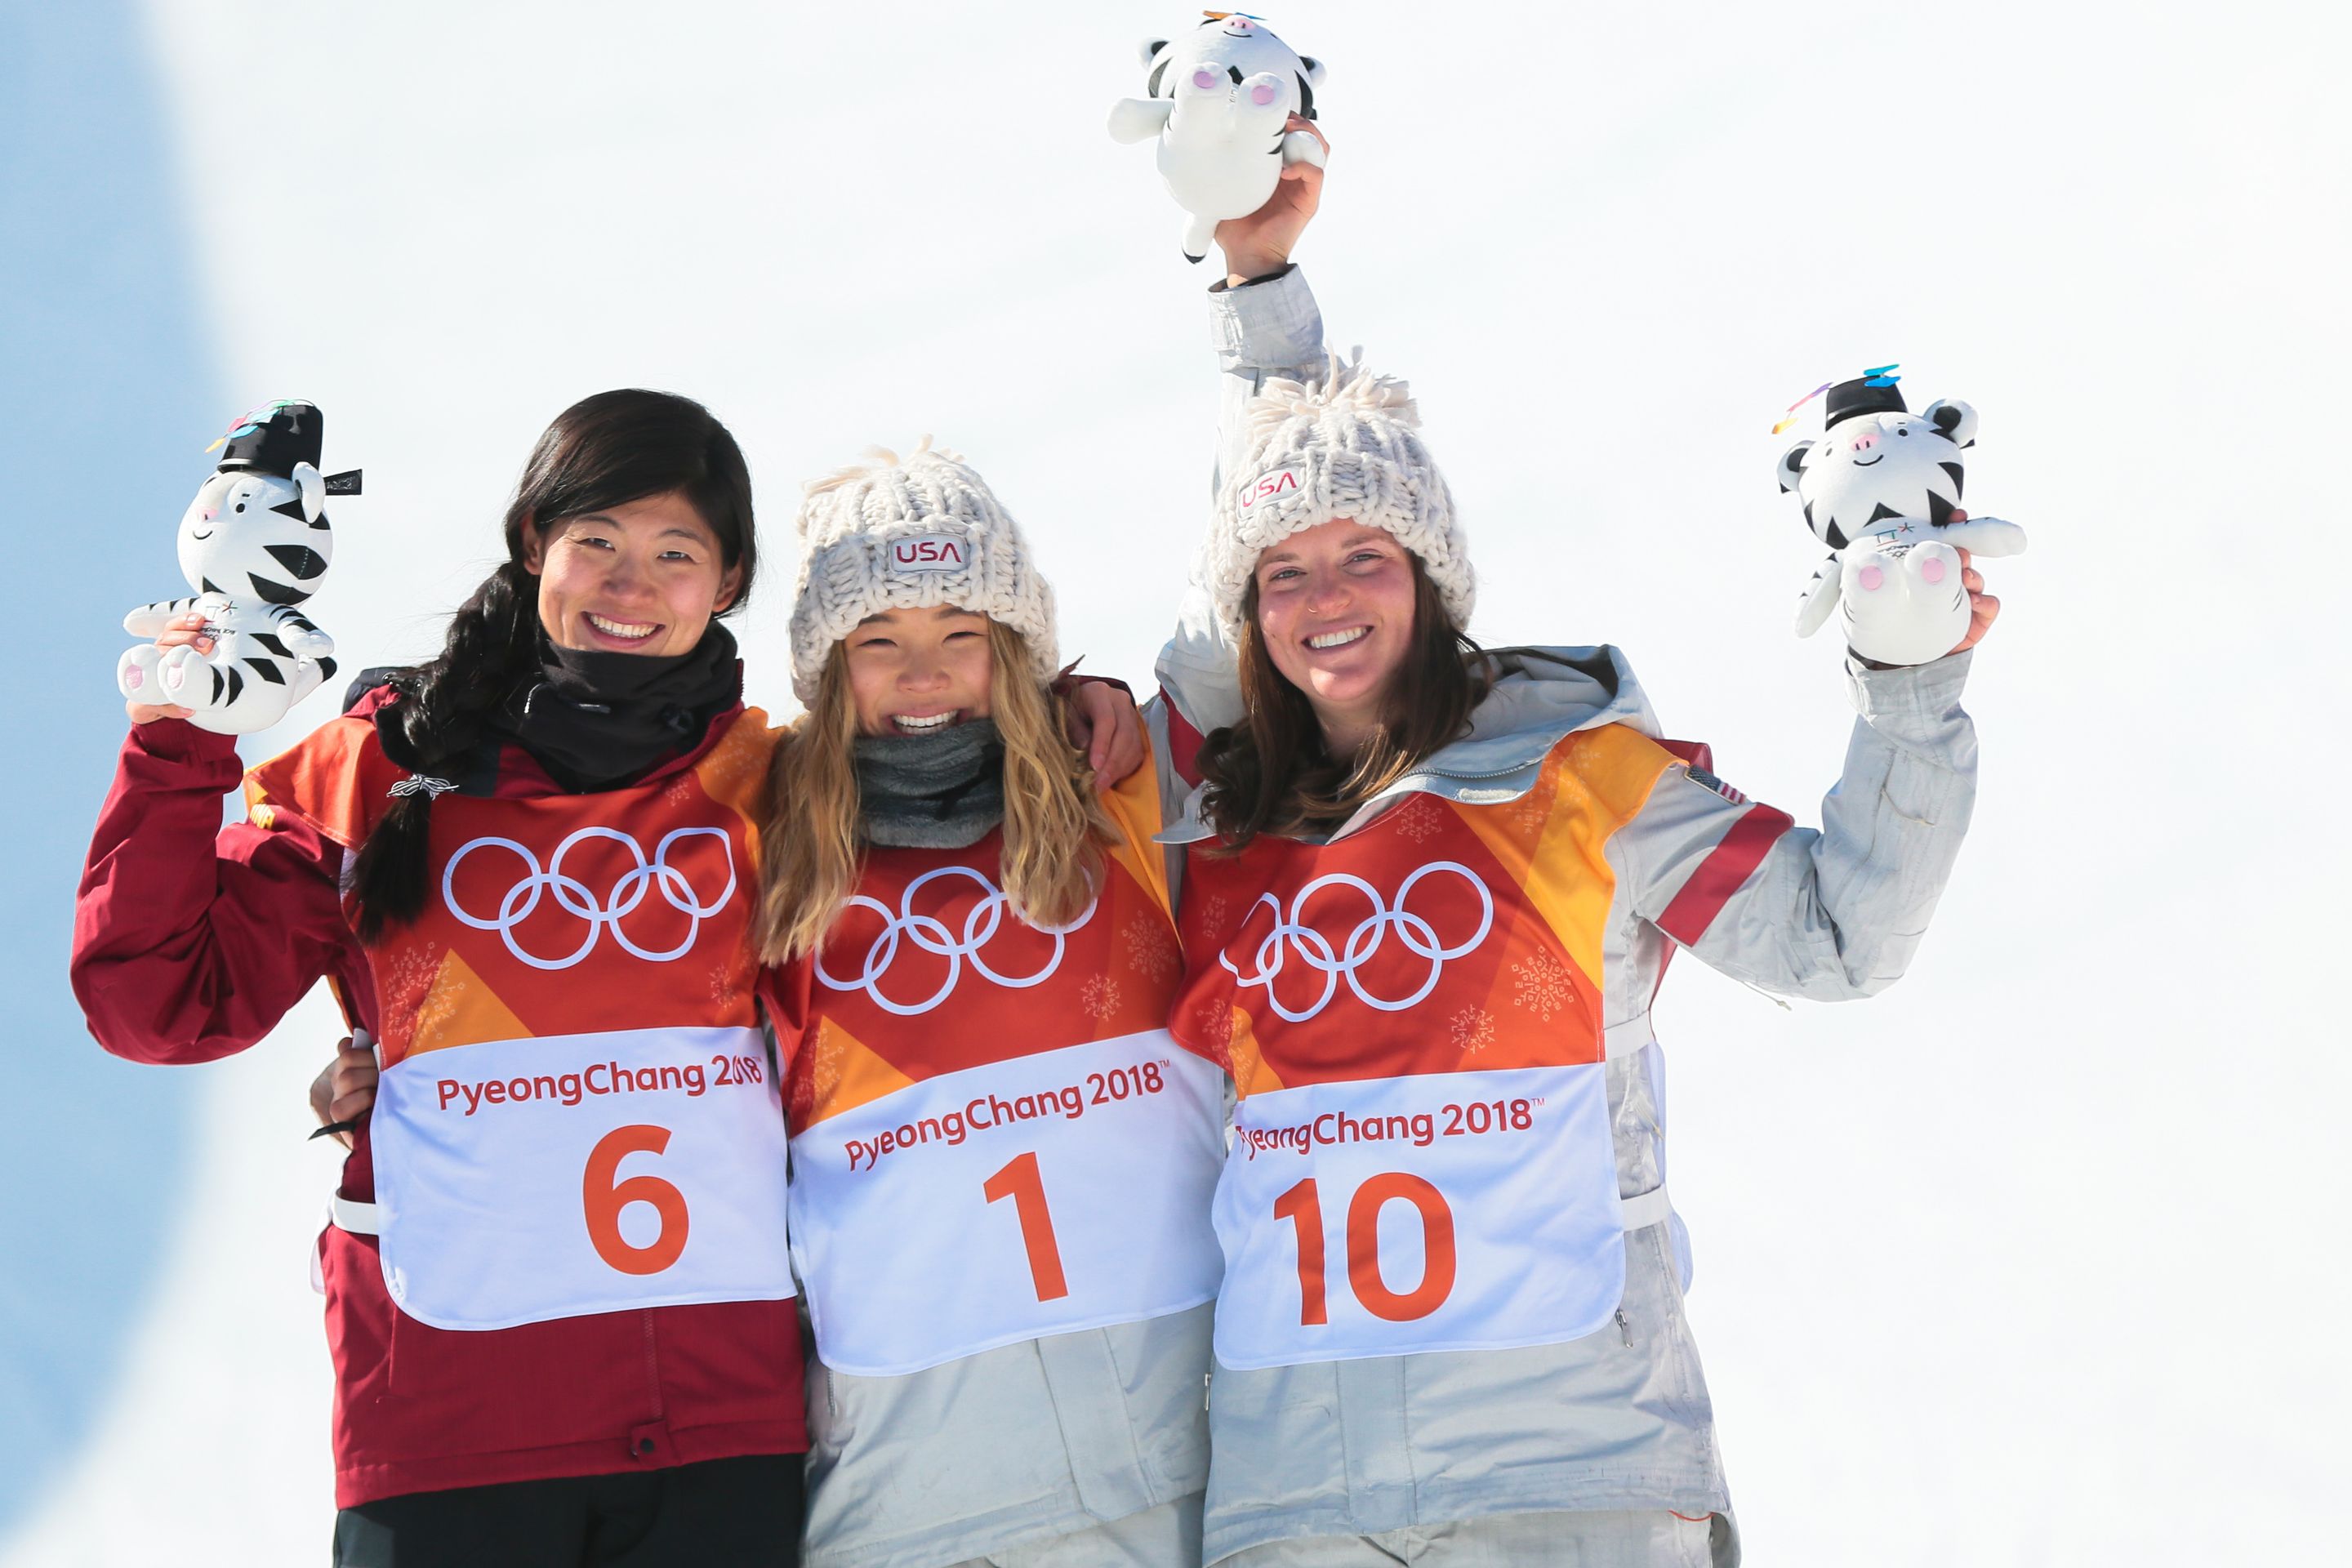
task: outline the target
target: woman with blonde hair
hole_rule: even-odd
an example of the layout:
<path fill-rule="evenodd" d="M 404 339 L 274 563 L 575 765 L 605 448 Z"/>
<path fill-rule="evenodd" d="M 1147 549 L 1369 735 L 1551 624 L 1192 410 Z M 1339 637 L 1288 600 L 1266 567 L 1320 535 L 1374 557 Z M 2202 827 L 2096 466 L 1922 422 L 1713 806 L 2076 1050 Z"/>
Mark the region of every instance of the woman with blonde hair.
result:
<path fill-rule="evenodd" d="M 805 1559 L 816 1567 L 1197 1563 L 1208 1443 L 1201 1400 L 1219 1258 L 1208 1211 L 1223 1151 L 1224 1074 L 1175 1043 L 1164 1027 L 1181 974 L 1154 767 L 1103 788 L 1062 735 L 1052 596 L 1018 528 L 972 468 L 926 442 L 903 459 L 887 451 L 812 484 L 797 521 L 803 548 L 791 625 L 794 683 L 809 714 L 775 752 L 765 822 L 758 940 L 772 971 L 791 1137 L 790 1235 L 814 1332 Z"/>

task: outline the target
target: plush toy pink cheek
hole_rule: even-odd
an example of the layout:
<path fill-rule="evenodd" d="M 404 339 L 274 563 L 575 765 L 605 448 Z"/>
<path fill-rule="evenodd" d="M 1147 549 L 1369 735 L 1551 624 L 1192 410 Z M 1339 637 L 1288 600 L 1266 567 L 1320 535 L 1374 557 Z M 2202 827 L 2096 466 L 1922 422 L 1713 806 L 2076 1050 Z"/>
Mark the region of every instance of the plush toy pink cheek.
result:
<path fill-rule="evenodd" d="M 1276 97 L 1276 89 L 1273 85 L 1262 83 L 1253 89 L 1251 96 L 1255 104 L 1262 107 L 1271 104 Z"/>
<path fill-rule="evenodd" d="M 1857 585 L 1864 591 L 1876 591 L 1884 584 L 1884 572 L 1878 565 L 1874 564 L 1863 567 L 1856 575 Z M 1937 576 L 1941 575 L 1940 565 L 1935 569 Z"/>

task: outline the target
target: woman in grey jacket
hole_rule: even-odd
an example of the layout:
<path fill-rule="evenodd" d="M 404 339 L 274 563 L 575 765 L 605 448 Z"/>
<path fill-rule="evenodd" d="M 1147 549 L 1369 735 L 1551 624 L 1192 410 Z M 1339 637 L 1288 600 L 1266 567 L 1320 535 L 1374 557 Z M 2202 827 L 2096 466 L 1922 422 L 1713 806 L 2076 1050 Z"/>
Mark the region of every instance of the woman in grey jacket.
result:
<path fill-rule="evenodd" d="M 779 747 L 761 828 L 761 944 L 772 978 L 791 1139 L 791 1248 L 811 1320 L 807 1568 L 1192 1568 L 1209 1456 L 1202 1398 L 1219 1258 L 1207 1212 L 1222 1159 L 1225 1079 L 1217 1060 L 1177 1047 L 1164 1026 L 1181 970 L 1159 832 L 1163 821 L 1155 772 L 1099 779 L 1064 737 L 1053 597 L 1020 530 L 974 468 L 926 445 L 903 459 L 885 453 L 811 485 L 798 519 L 802 552 L 791 624 L 795 688 L 808 712 Z"/>
<path fill-rule="evenodd" d="M 1682 1303 L 1688 1252 L 1663 1185 L 1662 1069 L 1647 1012 L 1674 947 L 1757 987 L 1825 1000 L 1870 995 L 1899 976 L 1945 884 L 1973 804 L 1975 742 L 1958 692 L 1997 603 L 1979 595 L 1968 639 L 1919 668 L 1848 669 L 1859 721 L 1819 832 L 1742 797 L 1706 772 L 1703 752 L 1664 744 L 1638 685 L 1614 648 L 1479 650 L 1463 637 L 1474 587 L 1464 537 L 1402 384 L 1325 357 L 1315 302 L 1287 255 L 1314 208 L 1321 171 L 1297 165 L 1267 210 L 1220 230 L 1231 274 L 1212 305 L 1227 390 L 1212 530 L 1191 604 L 1162 660 L 1161 754 L 1203 783 L 1166 839 L 1190 843 L 1181 920 L 1188 973 L 1172 1026 L 1184 1045 L 1227 1060 L 1240 1098 L 1214 1215 L 1226 1266 L 1216 1310 L 1204 1559 L 1244 1564 L 1731 1563 L 1738 1555 L 1707 1397 Z"/>

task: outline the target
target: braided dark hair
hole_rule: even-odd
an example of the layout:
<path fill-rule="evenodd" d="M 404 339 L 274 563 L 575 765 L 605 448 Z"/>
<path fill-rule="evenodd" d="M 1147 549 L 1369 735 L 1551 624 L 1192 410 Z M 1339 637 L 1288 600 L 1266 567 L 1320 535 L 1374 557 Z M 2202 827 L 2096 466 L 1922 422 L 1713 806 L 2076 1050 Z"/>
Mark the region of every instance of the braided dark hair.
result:
<path fill-rule="evenodd" d="M 565 520 L 671 491 L 680 494 L 717 535 L 727 569 L 740 568 L 740 585 L 723 615 L 745 605 L 756 570 L 757 548 L 749 471 L 735 438 L 702 405 L 671 394 L 626 388 L 593 395 L 562 412 L 536 444 L 504 518 L 507 560 L 454 612 L 441 652 L 430 661 L 394 673 L 390 681 L 402 698 L 386 718 L 396 732 L 396 763 L 431 775 L 456 771 L 487 739 L 490 717 L 538 668 L 537 581 L 525 565 L 528 542 Z M 371 945 L 391 926 L 413 921 L 425 902 L 432 791 L 419 790 L 394 799 L 360 849 L 352 873 L 358 936 Z"/>

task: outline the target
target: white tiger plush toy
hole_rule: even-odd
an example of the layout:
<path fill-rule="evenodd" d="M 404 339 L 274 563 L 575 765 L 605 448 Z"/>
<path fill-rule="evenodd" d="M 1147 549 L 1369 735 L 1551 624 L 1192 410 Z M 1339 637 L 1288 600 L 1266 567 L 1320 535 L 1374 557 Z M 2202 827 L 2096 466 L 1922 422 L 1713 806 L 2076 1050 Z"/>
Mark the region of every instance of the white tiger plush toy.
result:
<path fill-rule="evenodd" d="M 333 641 L 297 607 L 315 591 L 332 557 L 332 534 L 324 504 L 329 494 L 359 494 L 361 474 L 320 475 L 321 416 L 310 403 L 280 402 L 246 415 L 215 446 L 228 448 L 180 520 L 178 563 L 195 596 L 145 605 L 124 616 L 125 631 L 152 640 L 177 616 L 200 610 L 214 645 L 207 653 L 188 645 L 159 649 L 151 641 L 126 652 L 118 664 L 118 689 L 132 701 L 192 709 L 191 723 L 219 733 L 248 733 L 272 726 L 334 672 Z"/>
<path fill-rule="evenodd" d="M 1908 412 L 1890 366 L 1816 391 L 1828 393 L 1822 438 L 1798 441 L 1779 460 L 1780 489 L 1799 493 L 1808 528 L 1834 552 L 1801 595 L 1795 631 L 1808 637 L 1843 604 L 1847 644 L 1863 658 L 1888 665 L 1918 665 L 1944 656 L 1966 636 L 1972 617 L 1958 549 L 1993 558 L 2021 553 L 2027 536 L 2018 525 L 1990 517 L 1955 521 L 1965 479 L 1965 449 L 1973 445 L 1979 416 L 1968 404 L 1939 399 L 1916 416 Z"/>
<path fill-rule="evenodd" d="M 1273 195 L 1284 164 L 1304 162 L 1321 167 L 1325 154 L 1314 135 L 1285 131 L 1292 112 L 1314 120 L 1313 89 L 1326 74 L 1320 61 L 1298 55 L 1258 20 L 1237 13 L 1209 12 L 1194 32 L 1176 40 L 1147 39 L 1139 51 L 1149 70 L 1145 98 L 1123 100 L 1112 106 L 1109 134 L 1121 143 L 1158 137 L 1158 166 L 1174 200 L 1191 216 L 1181 239 L 1182 253 L 1194 264 L 1206 256 L 1218 223 L 1254 213 Z"/>

